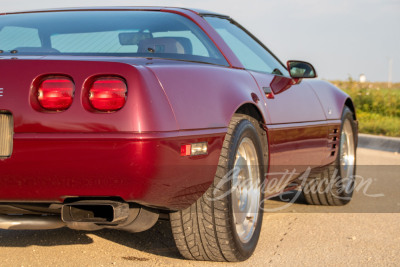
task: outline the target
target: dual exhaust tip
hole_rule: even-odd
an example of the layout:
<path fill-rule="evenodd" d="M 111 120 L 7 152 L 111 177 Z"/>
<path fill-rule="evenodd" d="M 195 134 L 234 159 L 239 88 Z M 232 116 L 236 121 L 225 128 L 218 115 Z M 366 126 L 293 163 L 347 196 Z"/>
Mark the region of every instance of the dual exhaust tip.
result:
<path fill-rule="evenodd" d="M 67 222 L 65 223 L 80 222 L 102 224 L 106 225 L 113 224 L 118 224 L 125 221 L 128 217 L 130 208 L 128 203 L 112 201 L 103 201 L 89 200 L 85 200 L 63 205 L 61 211 L 61 215 L 62 221 Z"/>
<path fill-rule="evenodd" d="M 157 222 L 160 214 L 155 210 L 134 204 L 124 202 L 104 200 L 82 200 L 65 204 L 61 207 L 61 216 L 49 215 L 0 215 L 0 229 L 19 230 L 45 230 L 66 227 L 77 230 L 84 230 L 88 231 L 99 230 L 105 228 L 111 228 L 123 230 L 131 232 L 141 232 L 151 228 Z"/>

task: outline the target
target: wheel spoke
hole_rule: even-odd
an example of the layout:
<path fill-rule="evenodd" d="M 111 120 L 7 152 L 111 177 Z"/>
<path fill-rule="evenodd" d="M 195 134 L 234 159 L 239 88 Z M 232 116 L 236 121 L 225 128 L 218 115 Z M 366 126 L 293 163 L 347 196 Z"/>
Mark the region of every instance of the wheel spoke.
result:
<path fill-rule="evenodd" d="M 236 171 L 234 173 L 233 178 L 232 207 L 234 218 L 235 227 L 239 238 L 243 243 L 247 243 L 253 235 L 256 227 L 256 222 L 258 217 L 258 213 L 260 202 L 260 177 L 257 153 L 254 145 L 251 139 L 246 137 L 241 142 L 237 150 L 236 158 L 234 167 Z"/>
<path fill-rule="evenodd" d="M 354 179 L 353 178 L 355 155 L 355 151 L 353 131 L 351 124 L 349 120 L 345 120 L 342 127 L 340 146 L 341 151 L 340 156 L 340 163 L 341 175 L 343 183 L 343 187 L 346 191 L 351 187 Z"/>

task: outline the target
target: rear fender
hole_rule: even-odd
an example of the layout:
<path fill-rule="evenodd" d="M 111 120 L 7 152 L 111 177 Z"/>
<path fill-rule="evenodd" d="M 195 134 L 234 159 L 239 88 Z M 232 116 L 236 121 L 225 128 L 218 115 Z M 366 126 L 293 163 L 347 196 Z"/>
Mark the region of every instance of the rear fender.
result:
<path fill-rule="evenodd" d="M 265 109 L 262 95 L 257 85 L 251 75 L 245 71 L 215 66 L 192 64 L 185 65 L 171 65 L 167 67 L 154 65 L 149 67 L 155 74 L 158 78 L 172 106 L 180 129 L 185 130 L 207 128 L 227 128 L 233 115 L 241 106 L 248 103 L 254 105 L 258 110 L 262 116 L 263 122 L 268 123 L 268 119 Z"/>

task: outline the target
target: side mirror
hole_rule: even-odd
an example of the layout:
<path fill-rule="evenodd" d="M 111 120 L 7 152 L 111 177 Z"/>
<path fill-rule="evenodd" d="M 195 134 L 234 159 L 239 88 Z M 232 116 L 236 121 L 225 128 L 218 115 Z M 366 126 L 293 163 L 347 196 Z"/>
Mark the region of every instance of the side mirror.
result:
<path fill-rule="evenodd" d="M 317 74 L 313 66 L 309 63 L 301 61 L 297 61 L 291 60 L 287 62 L 287 67 L 291 77 L 294 79 L 311 78 L 316 78 Z"/>

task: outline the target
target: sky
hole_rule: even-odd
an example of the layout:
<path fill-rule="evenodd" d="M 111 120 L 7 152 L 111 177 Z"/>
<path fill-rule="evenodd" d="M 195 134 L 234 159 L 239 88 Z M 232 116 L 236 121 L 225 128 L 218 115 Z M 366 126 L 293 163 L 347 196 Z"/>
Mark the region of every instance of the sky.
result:
<path fill-rule="evenodd" d="M 392 82 L 400 82 L 400 0 L 268 0 L 163 0 L 112 0 L 62 0 L 0 0 L 0 13 L 4 12 L 48 8 L 90 6 L 167 6 L 200 8 L 229 15 L 241 24 L 256 36 L 283 62 L 292 59 L 308 61 L 314 65 L 320 78 L 328 80 L 346 80 L 350 78 L 358 80 L 361 73 L 365 75 L 368 81 L 380 81 L 387 82 L 389 78 L 389 62 L 392 61 Z"/>

